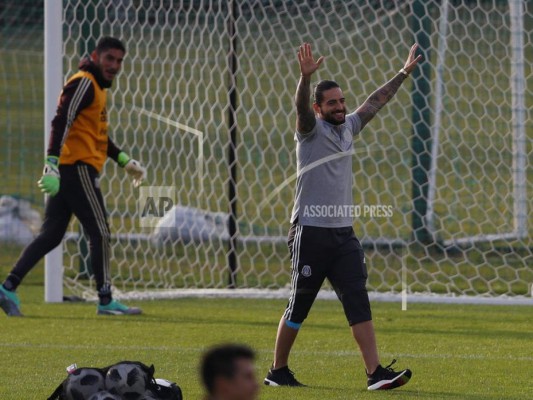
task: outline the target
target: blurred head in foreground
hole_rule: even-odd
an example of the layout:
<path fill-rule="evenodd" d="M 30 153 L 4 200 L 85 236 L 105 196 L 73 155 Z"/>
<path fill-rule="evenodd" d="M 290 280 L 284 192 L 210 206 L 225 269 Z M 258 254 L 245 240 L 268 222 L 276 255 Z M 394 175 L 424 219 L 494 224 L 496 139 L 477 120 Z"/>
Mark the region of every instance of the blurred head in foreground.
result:
<path fill-rule="evenodd" d="M 204 354 L 200 367 L 200 372 L 203 385 L 207 393 L 207 399 L 212 400 L 256 400 L 259 390 L 259 385 L 256 378 L 254 362 L 255 360 L 255 352 L 247 346 L 235 344 L 218 345 L 210 349 Z"/>

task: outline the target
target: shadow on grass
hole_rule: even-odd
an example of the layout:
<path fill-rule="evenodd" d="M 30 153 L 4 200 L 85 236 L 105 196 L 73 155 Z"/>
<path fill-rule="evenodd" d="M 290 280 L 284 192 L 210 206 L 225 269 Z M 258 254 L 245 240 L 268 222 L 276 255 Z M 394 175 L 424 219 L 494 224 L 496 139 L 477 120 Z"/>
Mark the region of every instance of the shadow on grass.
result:
<path fill-rule="evenodd" d="M 488 338 L 500 339 L 503 337 L 510 339 L 511 338 L 522 340 L 529 339 L 533 340 L 533 333 L 526 333 L 522 331 L 488 329 L 486 327 L 476 326 L 469 328 L 454 329 L 446 328 L 441 329 L 427 328 L 416 328 L 412 327 L 404 328 L 400 328 L 396 327 L 392 328 L 388 328 L 385 324 L 381 324 L 377 329 L 382 333 L 397 334 L 404 333 L 408 335 L 414 335 L 416 334 L 425 335 L 448 336 L 446 337 L 454 336 L 479 337 L 483 339 L 490 339 Z"/>
<path fill-rule="evenodd" d="M 87 314 L 82 314 L 82 308 L 78 308 L 77 315 L 67 314 L 53 314 L 49 313 L 43 314 L 36 313 L 34 309 L 24 313 L 23 320 L 38 320 L 49 321 L 53 320 L 64 321 L 103 321 L 117 323 L 132 323 L 136 324 L 142 322 L 156 325 L 176 325 L 180 326 L 187 325 L 207 325 L 228 326 L 233 327 L 237 326 L 248 327 L 266 327 L 275 329 L 278 325 L 279 319 L 275 319 L 271 321 L 257 320 L 244 320 L 221 318 L 215 318 L 211 315 L 202 317 L 182 316 L 176 315 L 162 316 L 158 316 L 148 313 L 132 316 L 120 316 L 96 315 L 96 307 L 93 308 L 83 307 L 87 309 Z"/>
<path fill-rule="evenodd" d="M 473 400 L 483 400 L 488 398 L 484 395 L 476 395 L 474 394 L 470 395 L 466 393 L 455 393 L 436 391 L 418 391 L 406 389 L 399 389 L 401 390 L 386 392 L 392 397 L 397 397 L 409 399 L 430 399 L 434 400 L 439 399 L 450 399 Z"/>
<path fill-rule="evenodd" d="M 397 390 L 383 391 L 376 392 L 358 389 L 344 388 L 317 385 L 314 385 L 303 388 L 282 388 L 286 392 L 298 391 L 300 395 L 302 391 L 310 393 L 313 391 L 319 390 L 323 392 L 328 392 L 333 395 L 345 391 L 351 394 L 345 398 L 358 398 L 379 395 L 378 397 L 410 399 L 429 399 L 433 400 L 442 399 L 480 400 L 488 399 L 485 395 L 480 395 L 461 393 L 455 393 L 435 391 L 418 391 L 402 388 Z M 263 394 L 268 393 L 269 389 L 262 389 Z M 279 391 L 279 387 L 273 390 Z"/>

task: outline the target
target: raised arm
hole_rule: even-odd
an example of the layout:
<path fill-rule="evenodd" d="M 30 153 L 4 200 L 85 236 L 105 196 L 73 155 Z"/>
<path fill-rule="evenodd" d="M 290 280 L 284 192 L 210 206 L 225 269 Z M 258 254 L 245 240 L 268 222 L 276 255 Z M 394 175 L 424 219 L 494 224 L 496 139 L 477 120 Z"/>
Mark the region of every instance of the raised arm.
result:
<path fill-rule="evenodd" d="M 295 102 L 297 113 L 296 129 L 300 134 L 304 135 L 312 131 L 316 123 L 315 115 L 310 103 L 311 91 L 310 87 L 311 75 L 318 69 L 324 58 L 325 57 L 321 57 L 315 62 L 312 55 L 310 44 L 305 43 L 300 46 L 298 53 L 298 57 L 301 75 L 297 88 L 295 98 Z"/>
<path fill-rule="evenodd" d="M 396 93 L 403 82 L 416 67 L 417 63 L 422 59 L 422 55 L 416 56 L 416 51 L 419 45 L 415 44 L 411 47 L 406 63 L 397 75 L 370 95 L 367 99 L 356 111 L 357 115 L 360 117 L 362 124 L 361 129 L 372 119 L 383 106 L 389 102 Z"/>

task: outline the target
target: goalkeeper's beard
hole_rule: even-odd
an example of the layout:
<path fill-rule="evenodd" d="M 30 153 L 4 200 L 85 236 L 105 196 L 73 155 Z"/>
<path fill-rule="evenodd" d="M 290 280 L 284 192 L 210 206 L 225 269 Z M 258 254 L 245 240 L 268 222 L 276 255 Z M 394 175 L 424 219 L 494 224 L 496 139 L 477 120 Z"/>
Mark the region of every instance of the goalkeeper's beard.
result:
<path fill-rule="evenodd" d="M 109 80 L 104 77 L 102 72 L 100 70 L 101 78 L 102 87 L 106 89 L 111 88 L 113 83 L 113 79 Z"/>
<path fill-rule="evenodd" d="M 113 83 L 114 78 L 118 72 L 119 71 L 115 72 L 113 70 L 114 75 L 112 79 L 107 79 L 105 76 L 105 72 L 103 68 L 99 63 L 95 63 L 95 64 L 97 71 L 96 71 L 98 75 L 97 79 L 103 88 L 108 89 L 106 88 L 111 88 Z"/>

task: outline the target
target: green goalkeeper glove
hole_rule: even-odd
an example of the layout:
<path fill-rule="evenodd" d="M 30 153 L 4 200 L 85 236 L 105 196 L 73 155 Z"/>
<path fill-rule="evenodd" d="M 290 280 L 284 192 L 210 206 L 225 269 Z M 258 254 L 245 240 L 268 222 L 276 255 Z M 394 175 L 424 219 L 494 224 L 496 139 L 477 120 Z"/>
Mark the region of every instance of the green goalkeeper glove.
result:
<path fill-rule="evenodd" d="M 54 156 L 47 156 L 45 160 L 45 165 L 43 171 L 43 175 L 38 182 L 38 186 L 42 192 L 50 195 L 51 196 L 55 196 L 59 192 L 60 184 L 60 176 L 58 168 L 59 164 L 59 158 Z"/>
<path fill-rule="evenodd" d="M 146 174 L 146 170 L 141 164 L 141 163 L 136 160 L 132 159 L 124 152 L 120 152 L 118 156 L 118 162 L 119 166 L 124 168 L 129 175 L 133 177 L 133 183 L 135 187 L 140 186 Z"/>

